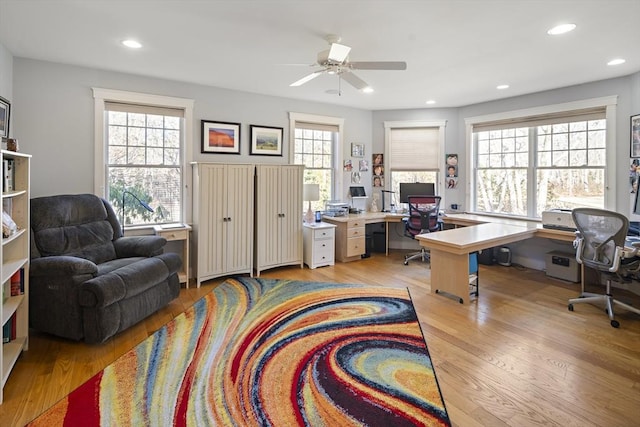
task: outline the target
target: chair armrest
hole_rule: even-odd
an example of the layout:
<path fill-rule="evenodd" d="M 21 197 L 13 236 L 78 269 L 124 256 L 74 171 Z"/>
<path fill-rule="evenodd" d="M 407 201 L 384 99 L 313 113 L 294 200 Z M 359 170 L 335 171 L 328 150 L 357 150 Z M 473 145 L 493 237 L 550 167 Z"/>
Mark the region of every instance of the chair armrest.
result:
<path fill-rule="evenodd" d="M 98 272 L 97 264 L 85 259 L 71 256 L 51 256 L 32 259 L 30 263 L 29 274 L 34 277 L 45 276 L 61 276 L 94 275 Z"/>
<path fill-rule="evenodd" d="M 115 240 L 114 243 L 117 258 L 140 257 L 149 257 L 161 254 L 166 243 L 167 242 L 165 238 L 160 236 L 127 236 Z"/>

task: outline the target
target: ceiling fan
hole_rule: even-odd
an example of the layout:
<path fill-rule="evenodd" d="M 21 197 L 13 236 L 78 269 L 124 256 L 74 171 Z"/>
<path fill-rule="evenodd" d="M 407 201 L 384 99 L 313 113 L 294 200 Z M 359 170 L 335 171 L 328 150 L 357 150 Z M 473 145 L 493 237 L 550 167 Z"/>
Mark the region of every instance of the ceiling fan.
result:
<path fill-rule="evenodd" d="M 376 61 L 354 62 L 349 61 L 348 57 L 351 47 L 339 43 L 341 38 L 335 35 L 330 35 L 325 38 L 330 45 L 330 49 L 319 52 L 317 56 L 317 62 L 311 66 L 319 66 L 321 68 L 296 81 L 289 86 L 293 87 L 300 86 L 325 73 L 330 74 L 337 75 L 358 90 L 363 90 L 370 89 L 370 86 L 364 81 L 353 73 L 352 70 L 406 70 L 406 62 L 402 61 Z"/>

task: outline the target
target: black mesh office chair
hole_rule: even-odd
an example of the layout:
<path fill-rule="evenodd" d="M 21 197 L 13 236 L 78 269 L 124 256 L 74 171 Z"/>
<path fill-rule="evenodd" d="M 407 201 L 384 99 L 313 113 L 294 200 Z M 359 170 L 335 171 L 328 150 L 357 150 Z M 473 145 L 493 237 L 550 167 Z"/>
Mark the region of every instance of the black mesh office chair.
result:
<path fill-rule="evenodd" d="M 577 237 L 574 242 L 577 262 L 597 271 L 600 283 L 602 274 L 607 275 L 606 288 L 605 294 L 600 294 L 585 292 L 583 287 L 580 297 L 568 300 L 568 307 L 569 311 L 574 311 L 574 304 L 585 303 L 603 304 L 613 327 L 619 327 L 619 323 L 614 317 L 614 305 L 622 307 L 630 311 L 640 314 L 640 310 L 613 298 L 611 291 L 611 280 L 615 278 L 621 278 L 621 273 L 628 272 L 637 272 L 640 263 L 636 256 L 637 249 L 625 251 L 625 242 L 629 227 L 629 221 L 625 216 L 616 212 L 598 209 L 586 208 L 576 208 L 571 212 L 578 231 L 576 233 Z"/>
<path fill-rule="evenodd" d="M 416 235 L 437 231 L 441 229 L 441 224 L 438 217 L 441 196 L 408 196 L 409 216 L 402 219 L 405 223 L 405 236 L 414 239 Z M 407 265 L 410 260 L 420 258 L 424 261 L 429 260 L 428 253 L 423 247 L 420 252 L 409 254 L 405 256 L 404 264 Z"/>

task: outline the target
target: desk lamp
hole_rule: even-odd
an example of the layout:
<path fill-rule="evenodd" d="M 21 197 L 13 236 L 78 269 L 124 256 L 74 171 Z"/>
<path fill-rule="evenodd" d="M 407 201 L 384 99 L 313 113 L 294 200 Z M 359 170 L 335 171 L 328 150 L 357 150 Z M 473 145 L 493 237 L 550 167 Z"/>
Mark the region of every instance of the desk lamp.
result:
<path fill-rule="evenodd" d="M 303 191 L 303 199 L 309 202 L 308 206 L 308 210 L 305 215 L 304 219 L 306 223 L 313 223 L 315 219 L 314 218 L 314 214 L 311 208 L 311 202 L 320 200 L 319 188 L 319 184 L 310 183 L 308 184 L 304 184 Z"/>
<path fill-rule="evenodd" d="M 154 209 L 150 207 L 147 203 L 143 201 L 139 198 L 133 193 L 127 190 L 124 190 L 122 194 L 122 234 L 124 237 L 125 231 L 125 197 L 127 194 L 133 197 L 142 207 L 150 212 L 154 212 Z"/>

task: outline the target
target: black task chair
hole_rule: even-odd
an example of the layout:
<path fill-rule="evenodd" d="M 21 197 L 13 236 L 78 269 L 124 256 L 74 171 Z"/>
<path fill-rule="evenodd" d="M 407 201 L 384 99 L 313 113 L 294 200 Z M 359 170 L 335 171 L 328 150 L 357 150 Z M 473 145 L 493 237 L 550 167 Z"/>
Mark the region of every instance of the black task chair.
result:
<path fill-rule="evenodd" d="M 605 294 L 600 294 L 585 292 L 583 287 L 580 297 L 568 300 L 568 307 L 569 311 L 574 311 L 574 304 L 585 303 L 593 303 L 603 305 L 609 317 L 611 325 L 615 328 L 619 327 L 619 323 L 614 317 L 614 305 L 622 307 L 640 315 L 640 310 L 613 298 L 611 291 L 611 279 L 622 279 L 621 274 L 637 272 L 640 264 L 636 255 L 637 249 L 625 250 L 625 242 L 629 227 L 629 221 L 625 216 L 616 212 L 598 209 L 586 208 L 576 208 L 572 212 L 574 222 L 577 228 L 575 245 L 577 262 L 597 271 L 600 285 L 602 273 L 607 276 Z"/>
<path fill-rule="evenodd" d="M 416 235 L 437 231 L 441 229 L 441 225 L 438 215 L 441 196 L 408 196 L 409 216 L 402 219 L 405 223 L 405 236 L 414 239 Z M 409 260 L 420 258 L 424 261 L 429 260 L 429 254 L 423 247 L 420 252 L 409 254 L 405 256 L 404 265 L 408 265 Z"/>

